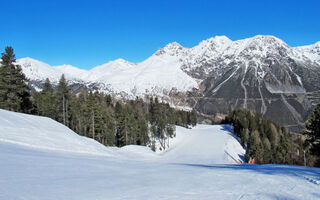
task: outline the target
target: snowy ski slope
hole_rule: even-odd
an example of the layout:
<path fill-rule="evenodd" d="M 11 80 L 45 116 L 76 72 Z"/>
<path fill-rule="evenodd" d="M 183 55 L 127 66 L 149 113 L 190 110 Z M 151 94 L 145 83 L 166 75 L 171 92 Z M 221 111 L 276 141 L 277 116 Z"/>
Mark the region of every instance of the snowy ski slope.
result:
<path fill-rule="evenodd" d="M 145 147 L 132 145 L 121 148 L 105 147 L 93 140 L 79 136 L 68 128 L 48 118 L 28 115 L 0 110 L 0 199 L 96 199 L 256 199 L 320 199 L 320 169 L 280 165 L 242 165 L 232 164 L 241 160 L 244 150 L 234 137 L 230 126 L 216 126 L 200 125 L 191 130 L 177 127 L 177 137 L 171 140 L 170 147 L 166 152 L 156 153 Z"/>

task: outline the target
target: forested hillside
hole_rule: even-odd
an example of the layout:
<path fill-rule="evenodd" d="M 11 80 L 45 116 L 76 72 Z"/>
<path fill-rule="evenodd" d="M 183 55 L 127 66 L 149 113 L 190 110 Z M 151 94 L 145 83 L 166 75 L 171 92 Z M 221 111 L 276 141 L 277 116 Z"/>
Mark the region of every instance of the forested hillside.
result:
<path fill-rule="evenodd" d="M 271 163 L 278 164 L 291 164 L 304 165 L 305 161 L 307 166 L 314 165 L 314 157 L 311 156 L 309 151 L 308 144 L 304 140 L 302 135 L 294 134 L 291 133 L 286 129 L 277 125 L 271 121 L 264 118 L 261 114 L 245 109 L 241 109 L 230 112 L 223 123 L 229 123 L 233 125 L 235 133 L 239 138 L 241 143 L 246 149 L 246 153 L 245 157 L 246 161 L 254 159 L 257 164 L 267 164 Z"/>
<path fill-rule="evenodd" d="M 161 143 L 162 149 L 166 148 L 165 142 L 168 137 L 174 137 L 175 131 L 175 125 L 185 126 L 184 127 L 196 125 L 197 117 L 195 111 L 188 112 L 171 108 L 168 103 L 160 103 L 157 98 L 150 98 L 148 102 L 144 102 L 142 99 L 136 98 L 135 100 L 121 101 L 113 99 L 110 95 L 105 95 L 98 92 L 89 92 L 84 91 L 74 95 L 69 89 L 63 75 L 56 89 L 55 90 L 47 79 L 44 88 L 41 92 L 34 92 L 33 97 L 34 105 L 36 109 L 36 114 L 49 117 L 58 121 L 66 125 L 81 135 L 93 138 L 106 145 L 115 145 L 120 147 L 126 145 L 132 144 L 145 145 L 150 145 L 153 149 L 157 139 Z"/>

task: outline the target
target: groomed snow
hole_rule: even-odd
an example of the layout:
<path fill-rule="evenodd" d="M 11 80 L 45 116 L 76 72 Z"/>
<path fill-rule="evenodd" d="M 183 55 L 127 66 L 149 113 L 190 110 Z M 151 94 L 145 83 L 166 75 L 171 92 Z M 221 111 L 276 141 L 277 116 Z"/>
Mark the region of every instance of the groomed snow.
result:
<path fill-rule="evenodd" d="M 177 137 L 171 141 L 170 147 L 167 151 L 157 154 L 144 147 L 132 145 L 121 148 L 107 148 L 92 140 L 78 136 L 68 128 L 54 121 L 47 118 L 27 115 L 0 110 L 0 199 L 26 199 L 30 200 L 55 199 L 66 199 L 70 200 L 89 199 L 218 199 L 320 199 L 320 170 L 316 168 L 311 168 L 280 165 L 245 165 L 228 164 L 240 159 L 244 151 L 232 134 L 231 126 L 198 126 L 193 129 L 177 128 Z M 226 152 L 231 155 L 226 158 Z"/>
<path fill-rule="evenodd" d="M 171 139 L 169 149 L 161 153 L 160 154 L 161 158 L 160 159 L 167 162 L 181 163 L 198 164 L 233 164 L 242 163 L 245 152 L 243 148 L 239 143 L 235 137 L 233 133 L 232 127 L 228 125 L 218 125 L 214 126 L 210 125 L 198 125 L 192 129 L 188 129 L 181 127 L 177 127 L 176 134 L 175 138 Z"/>

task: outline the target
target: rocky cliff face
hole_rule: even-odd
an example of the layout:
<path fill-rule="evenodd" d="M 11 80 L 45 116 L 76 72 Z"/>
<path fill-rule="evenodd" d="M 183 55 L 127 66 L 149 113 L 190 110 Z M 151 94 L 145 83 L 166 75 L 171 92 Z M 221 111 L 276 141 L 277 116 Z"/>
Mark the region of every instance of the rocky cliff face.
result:
<path fill-rule="evenodd" d="M 233 41 L 224 36 L 217 36 L 201 42 L 196 47 L 186 48 L 175 42 L 169 44 L 141 63 L 131 63 L 121 59 L 104 64 L 89 71 L 82 70 L 68 65 L 53 67 L 30 58 L 18 60 L 27 76 L 35 86 L 40 88 L 46 77 L 56 83 L 63 72 L 73 88 L 85 88 L 107 93 L 123 98 L 135 98 L 135 96 L 157 96 L 173 105 L 194 108 L 203 116 L 207 118 L 222 115 L 235 108 L 248 108 L 261 113 L 271 120 L 289 127 L 293 130 L 300 130 L 314 104 L 320 102 L 320 43 L 301 47 L 291 47 L 281 40 L 273 36 L 260 35 L 243 40 Z"/>
<path fill-rule="evenodd" d="M 312 60 L 297 49 L 290 47 L 279 39 L 272 36 L 254 36 L 256 37 L 238 41 L 232 43 L 215 57 L 212 56 L 208 59 L 202 59 L 203 65 L 196 68 L 185 68 L 191 76 L 198 77 L 197 71 L 204 66 L 209 70 L 202 77 L 201 87 L 203 96 L 198 98 L 195 102 L 195 106 L 198 111 L 206 115 L 214 115 L 217 113 L 226 113 L 228 110 L 236 108 L 247 108 L 261 113 L 270 119 L 281 124 L 289 127 L 293 130 L 297 130 L 301 129 L 308 115 L 312 108 L 312 104 L 320 101 L 317 95 L 320 88 L 320 66 L 317 60 Z"/>

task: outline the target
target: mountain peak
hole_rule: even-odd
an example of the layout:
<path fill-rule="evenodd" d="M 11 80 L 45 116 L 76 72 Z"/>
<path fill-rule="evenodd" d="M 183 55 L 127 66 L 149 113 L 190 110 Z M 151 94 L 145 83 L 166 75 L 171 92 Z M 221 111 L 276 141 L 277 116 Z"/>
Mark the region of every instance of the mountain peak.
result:
<path fill-rule="evenodd" d="M 270 35 L 256 35 L 256 36 L 249 38 L 248 38 L 251 42 L 255 42 L 259 45 L 268 45 L 266 46 L 271 45 L 278 44 L 288 46 L 284 41 L 274 36 Z"/>
<path fill-rule="evenodd" d="M 200 48 L 209 49 L 220 52 L 227 48 L 227 47 L 231 45 L 232 41 L 228 37 L 224 36 L 217 36 L 210 38 L 206 40 L 200 42 L 198 46 L 194 47 L 194 49 Z"/>
<path fill-rule="evenodd" d="M 17 62 L 21 62 L 26 63 L 26 62 L 37 63 L 42 63 L 46 64 L 43 62 L 30 57 L 26 57 L 24 58 L 17 59 Z"/>
<path fill-rule="evenodd" d="M 320 47 L 320 41 L 319 41 L 315 43 L 312 45 L 315 47 Z"/>
<path fill-rule="evenodd" d="M 28 57 L 23 58 L 17 59 L 16 58 L 16 63 L 20 65 L 28 66 L 33 65 L 39 67 L 51 68 L 52 67 L 48 64 L 44 62 Z"/>
<path fill-rule="evenodd" d="M 133 63 L 128 61 L 121 58 L 119 58 L 110 62 L 118 63 L 131 64 L 135 64 Z"/>
<path fill-rule="evenodd" d="M 158 51 L 154 54 L 158 56 L 165 54 L 167 54 L 171 56 L 175 56 L 180 54 L 185 48 L 183 46 L 176 42 L 172 42 L 168 44 L 163 48 L 158 49 Z"/>
<path fill-rule="evenodd" d="M 184 47 L 177 42 L 175 41 L 173 42 L 172 42 L 166 45 L 164 48 L 182 48 Z"/>
<path fill-rule="evenodd" d="M 255 55 L 259 57 L 261 56 L 265 57 L 269 54 L 278 54 L 281 49 L 281 53 L 286 53 L 290 52 L 290 48 L 285 42 L 278 38 L 274 36 L 268 35 L 256 35 L 256 36 L 249 38 L 235 41 L 228 47 L 224 53 L 229 56 L 234 56 L 245 55 L 251 57 Z"/>
<path fill-rule="evenodd" d="M 219 42 L 231 42 L 233 41 L 226 36 L 224 35 L 220 36 L 217 36 L 210 38 L 204 41 Z"/>

